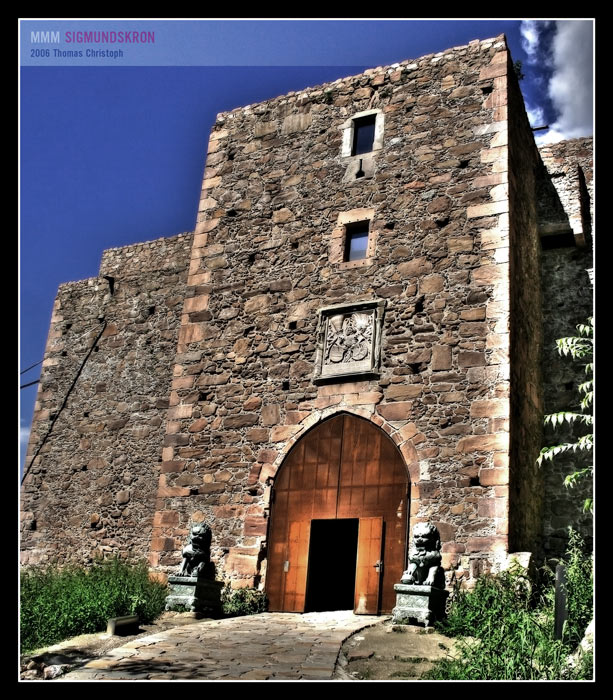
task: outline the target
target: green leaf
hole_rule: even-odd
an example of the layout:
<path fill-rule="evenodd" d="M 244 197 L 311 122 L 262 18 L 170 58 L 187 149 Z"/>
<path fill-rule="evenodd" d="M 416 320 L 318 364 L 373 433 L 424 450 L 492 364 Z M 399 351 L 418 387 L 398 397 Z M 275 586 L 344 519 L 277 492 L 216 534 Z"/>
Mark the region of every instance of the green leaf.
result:
<path fill-rule="evenodd" d="M 577 483 L 585 478 L 590 477 L 593 473 L 593 466 L 589 466 L 566 476 L 564 480 L 564 485 L 568 488 L 573 488 Z"/>
<path fill-rule="evenodd" d="M 544 420 L 545 424 L 551 424 L 555 428 L 556 426 L 565 423 L 572 424 L 576 421 L 585 422 L 584 420 L 587 416 L 581 414 L 570 412 L 562 412 L 545 416 Z"/>
<path fill-rule="evenodd" d="M 577 390 L 580 397 L 580 407 L 582 412 L 562 411 L 544 416 L 544 424 L 556 428 L 565 424 L 569 425 L 580 424 L 587 426 L 593 426 L 593 419 L 592 410 L 594 389 L 593 372 L 593 364 L 590 360 L 584 366 L 585 373 L 590 377 L 586 381 L 578 383 Z M 557 351 L 562 355 L 570 355 L 574 359 L 590 358 L 593 348 L 593 318 L 589 317 L 586 322 L 576 326 L 578 335 L 556 339 Z M 570 452 L 590 452 L 593 447 L 593 433 L 580 436 L 576 441 L 542 448 L 536 462 L 541 467 L 544 461 L 552 461 L 559 455 Z M 593 466 L 575 471 L 564 478 L 564 485 L 571 488 L 581 479 L 593 474 Z M 592 512 L 592 499 L 586 499 L 583 510 Z"/>

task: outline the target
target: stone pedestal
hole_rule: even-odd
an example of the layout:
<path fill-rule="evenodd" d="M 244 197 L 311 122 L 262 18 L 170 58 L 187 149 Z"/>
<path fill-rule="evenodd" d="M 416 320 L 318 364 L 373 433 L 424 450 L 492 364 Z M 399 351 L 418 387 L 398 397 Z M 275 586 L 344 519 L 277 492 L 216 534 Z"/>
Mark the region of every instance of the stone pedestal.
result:
<path fill-rule="evenodd" d="M 170 587 L 170 592 L 166 599 L 165 610 L 172 610 L 182 605 L 187 611 L 210 615 L 216 615 L 221 613 L 221 594 L 224 584 L 214 580 L 182 576 L 169 576 L 168 580 Z"/>
<path fill-rule="evenodd" d="M 436 620 L 443 619 L 445 612 L 445 604 L 448 594 L 446 590 L 427 585 L 419 585 L 398 583 L 394 586 L 397 596 L 396 605 L 392 612 L 394 624 L 424 624 L 427 628 Z"/>

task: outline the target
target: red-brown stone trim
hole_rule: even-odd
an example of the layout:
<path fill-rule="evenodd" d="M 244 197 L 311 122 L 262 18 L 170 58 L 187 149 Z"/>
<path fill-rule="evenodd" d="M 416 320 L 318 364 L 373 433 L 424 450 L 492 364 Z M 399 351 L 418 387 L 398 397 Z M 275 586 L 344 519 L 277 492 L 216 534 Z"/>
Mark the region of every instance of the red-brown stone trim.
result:
<path fill-rule="evenodd" d="M 281 465 L 295 444 L 309 431 L 325 420 L 337 415 L 345 413 L 357 416 L 367 420 L 383 430 L 391 439 L 402 455 L 410 482 L 413 490 L 413 486 L 418 486 L 419 476 L 419 466 L 416 450 L 410 438 L 403 435 L 403 430 L 396 429 L 383 418 L 372 410 L 356 407 L 335 407 L 319 410 L 315 410 L 297 426 L 291 426 L 293 435 L 287 439 L 284 446 L 279 450 L 275 459 L 266 474 L 266 479 L 274 479 Z"/>

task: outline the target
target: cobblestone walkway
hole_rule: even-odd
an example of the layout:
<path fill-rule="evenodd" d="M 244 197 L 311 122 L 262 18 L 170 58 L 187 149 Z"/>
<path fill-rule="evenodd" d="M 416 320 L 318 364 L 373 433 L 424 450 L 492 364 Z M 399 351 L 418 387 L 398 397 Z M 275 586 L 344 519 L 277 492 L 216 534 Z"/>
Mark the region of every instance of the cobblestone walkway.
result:
<path fill-rule="evenodd" d="M 382 621 L 387 618 L 371 616 L 355 616 L 349 611 L 301 614 L 283 613 L 264 613 L 248 617 L 199 622 L 137 639 L 113 650 L 103 657 L 96 659 L 58 679 L 64 680 L 326 680 L 332 677 L 342 642 L 356 631 Z"/>

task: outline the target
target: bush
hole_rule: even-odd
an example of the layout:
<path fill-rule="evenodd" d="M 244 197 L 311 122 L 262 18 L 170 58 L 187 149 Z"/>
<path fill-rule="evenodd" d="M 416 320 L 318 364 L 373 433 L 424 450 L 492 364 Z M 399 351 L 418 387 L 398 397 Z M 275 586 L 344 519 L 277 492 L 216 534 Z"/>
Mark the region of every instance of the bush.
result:
<path fill-rule="evenodd" d="M 552 571 L 546 570 L 544 579 L 537 585 L 531 585 L 522 569 L 516 568 L 496 576 L 481 577 L 472 592 L 457 591 L 447 619 L 438 625 L 440 631 L 450 636 L 459 636 L 457 656 L 440 661 L 424 678 L 442 680 L 531 680 L 588 679 L 592 677 L 592 661 L 588 654 L 576 668 L 569 668 L 567 658 L 579 642 L 592 616 L 593 603 L 592 590 L 592 558 L 583 551 L 582 541 L 576 533 L 572 532 L 566 557 L 567 575 L 567 594 L 569 614 L 562 641 L 554 639 L 554 583 Z"/>
<path fill-rule="evenodd" d="M 149 579 L 147 563 L 132 565 L 117 559 L 96 562 L 89 570 L 75 566 L 24 570 L 21 574 L 21 594 L 20 617 L 22 651 L 28 651 L 52 644 L 78 634 L 104 631 L 109 618 L 124 615 L 137 614 L 141 622 L 146 624 L 154 620 L 163 610 L 167 593 L 166 586 Z"/>
<path fill-rule="evenodd" d="M 223 613 L 228 616 L 242 616 L 255 614 L 267 611 L 267 600 L 264 592 L 251 588 L 242 588 L 234 590 L 227 584 L 222 591 L 221 599 Z"/>
<path fill-rule="evenodd" d="M 509 614 L 516 615 L 529 609 L 531 597 L 531 586 L 524 569 L 518 565 L 496 576 L 486 575 L 477 579 L 474 590 L 470 591 L 456 589 L 447 619 L 439 624 L 440 631 L 451 637 L 460 636 L 480 637 L 489 634 L 491 629 L 499 626 L 501 619 Z"/>
<path fill-rule="evenodd" d="M 565 635 L 569 644 L 576 646 L 580 642 L 587 627 L 593 616 L 593 559 L 591 553 L 587 552 L 582 538 L 571 529 L 569 533 L 569 542 L 565 559 L 566 569 L 568 618 L 565 630 Z"/>

